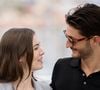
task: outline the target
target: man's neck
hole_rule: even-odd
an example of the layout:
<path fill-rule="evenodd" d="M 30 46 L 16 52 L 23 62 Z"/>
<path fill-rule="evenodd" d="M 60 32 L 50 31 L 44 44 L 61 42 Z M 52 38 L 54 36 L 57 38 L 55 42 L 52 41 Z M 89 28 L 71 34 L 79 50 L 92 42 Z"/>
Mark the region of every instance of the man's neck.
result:
<path fill-rule="evenodd" d="M 100 71 L 100 59 L 96 57 L 92 57 L 85 59 L 81 59 L 81 65 L 82 69 L 86 74 L 88 76 L 93 73 L 99 71 Z"/>

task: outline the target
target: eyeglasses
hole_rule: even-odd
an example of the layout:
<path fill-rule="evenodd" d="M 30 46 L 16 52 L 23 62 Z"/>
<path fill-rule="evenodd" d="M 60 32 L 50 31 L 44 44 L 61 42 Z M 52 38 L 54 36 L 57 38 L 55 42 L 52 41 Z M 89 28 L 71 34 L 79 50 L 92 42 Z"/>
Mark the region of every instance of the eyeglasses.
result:
<path fill-rule="evenodd" d="M 66 34 L 65 33 L 66 31 L 64 29 L 64 33 L 68 41 L 73 45 L 74 45 L 79 42 L 85 40 L 89 40 L 90 38 L 83 37 L 83 38 L 78 39 L 73 37 Z"/>
<path fill-rule="evenodd" d="M 70 36 L 66 35 L 66 37 L 71 44 L 74 45 L 79 42 L 87 39 L 88 38 L 83 38 L 77 39 Z"/>

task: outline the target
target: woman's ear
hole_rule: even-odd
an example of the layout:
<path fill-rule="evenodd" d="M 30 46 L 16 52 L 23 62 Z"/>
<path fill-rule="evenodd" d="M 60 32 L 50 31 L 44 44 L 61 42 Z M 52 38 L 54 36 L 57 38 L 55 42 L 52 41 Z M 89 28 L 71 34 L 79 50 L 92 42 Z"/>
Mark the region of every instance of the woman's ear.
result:
<path fill-rule="evenodd" d="M 19 62 L 20 65 L 25 69 L 27 69 L 27 65 L 26 56 L 25 54 L 24 56 L 20 57 Z"/>
<path fill-rule="evenodd" d="M 20 57 L 19 62 L 21 62 L 21 63 L 26 61 L 26 52 L 24 55 Z"/>
<path fill-rule="evenodd" d="M 20 57 L 19 62 L 23 62 L 23 59 L 21 58 Z"/>

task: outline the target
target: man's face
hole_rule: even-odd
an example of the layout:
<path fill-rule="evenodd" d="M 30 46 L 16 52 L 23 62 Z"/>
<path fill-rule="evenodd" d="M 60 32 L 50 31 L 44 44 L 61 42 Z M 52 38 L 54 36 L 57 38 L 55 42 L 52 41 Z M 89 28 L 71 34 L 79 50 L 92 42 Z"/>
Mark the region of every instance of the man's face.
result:
<path fill-rule="evenodd" d="M 67 25 L 67 28 L 65 32 L 65 35 L 67 39 L 66 43 L 66 47 L 71 49 L 72 51 L 72 56 L 78 58 L 86 58 L 91 55 L 92 51 L 93 52 L 90 44 L 90 40 L 83 36 L 79 33 L 79 30 L 78 30 L 73 27 L 69 25 Z"/>

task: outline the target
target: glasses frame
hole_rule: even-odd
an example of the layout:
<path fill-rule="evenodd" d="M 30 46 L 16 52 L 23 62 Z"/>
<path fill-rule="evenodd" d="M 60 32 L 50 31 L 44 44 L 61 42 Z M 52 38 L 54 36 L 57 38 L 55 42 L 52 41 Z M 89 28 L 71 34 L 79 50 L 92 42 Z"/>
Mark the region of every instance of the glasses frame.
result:
<path fill-rule="evenodd" d="M 85 37 L 78 39 L 73 37 L 66 34 L 65 35 L 66 30 L 63 31 L 65 36 L 69 42 L 73 45 L 77 44 L 79 42 L 84 40 L 88 40 L 92 38 L 89 38 Z"/>

